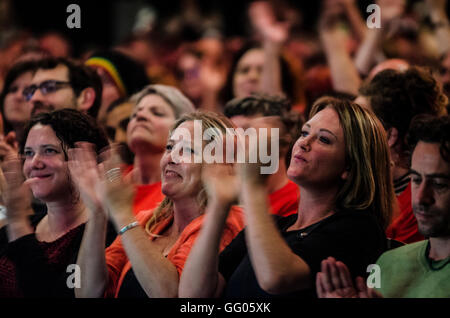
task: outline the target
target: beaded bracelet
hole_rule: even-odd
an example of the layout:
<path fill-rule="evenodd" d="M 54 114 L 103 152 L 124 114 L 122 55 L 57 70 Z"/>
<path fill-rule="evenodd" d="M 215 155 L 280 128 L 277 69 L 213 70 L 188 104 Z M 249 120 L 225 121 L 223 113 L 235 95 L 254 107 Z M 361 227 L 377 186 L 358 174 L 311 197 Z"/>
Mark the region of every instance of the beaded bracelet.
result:
<path fill-rule="evenodd" d="M 118 233 L 118 235 L 121 235 L 127 231 L 135 227 L 139 226 L 139 223 L 136 221 L 133 222 L 123 227 Z"/>

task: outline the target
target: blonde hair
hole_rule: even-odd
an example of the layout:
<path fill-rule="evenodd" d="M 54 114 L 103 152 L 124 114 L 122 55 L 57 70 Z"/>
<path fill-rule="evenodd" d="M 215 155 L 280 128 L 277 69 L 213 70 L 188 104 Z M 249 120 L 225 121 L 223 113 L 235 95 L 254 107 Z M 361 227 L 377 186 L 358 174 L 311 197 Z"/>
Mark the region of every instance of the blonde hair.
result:
<path fill-rule="evenodd" d="M 371 111 L 367 110 L 355 103 L 330 97 L 322 97 L 315 102 L 310 113 L 310 118 L 322 110 L 329 107 L 335 110 L 339 117 L 340 123 L 344 133 L 345 145 L 345 160 L 348 172 L 348 176 L 336 196 L 336 209 L 347 210 L 345 209 L 367 210 L 375 215 L 385 230 L 389 224 L 393 211 L 396 207 L 396 200 L 390 168 L 390 155 L 386 133 L 381 123 Z"/>
<path fill-rule="evenodd" d="M 227 133 L 227 128 L 234 128 L 234 126 L 230 120 L 224 116 L 211 112 L 204 112 L 199 111 L 182 115 L 175 123 L 171 131 L 171 133 L 183 123 L 196 120 L 200 120 L 202 123 L 202 134 L 209 128 L 211 128 L 223 135 Z M 170 198 L 166 197 L 154 211 L 152 216 L 145 225 L 145 229 L 148 234 L 152 236 L 158 236 L 151 232 L 153 232 L 158 224 L 165 219 L 170 218 L 173 214 L 173 202 Z M 203 214 L 207 204 L 207 197 L 204 188 L 202 187 L 197 196 L 197 200 L 201 208 L 201 214 Z"/>

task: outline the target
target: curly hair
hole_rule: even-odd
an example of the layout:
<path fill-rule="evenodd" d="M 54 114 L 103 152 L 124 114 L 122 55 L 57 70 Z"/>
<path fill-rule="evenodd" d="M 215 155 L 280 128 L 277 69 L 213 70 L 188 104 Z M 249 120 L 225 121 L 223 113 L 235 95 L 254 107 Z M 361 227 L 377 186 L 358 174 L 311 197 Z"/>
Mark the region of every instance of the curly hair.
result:
<path fill-rule="evenodd" d="M 389 69 L 379 73 L 367 84 L 360 88 L 360 94 L 364 96 L 368 97 L 370 105 L 373 111 L 381 121 L 386 130 L 392 128 L 396 128 L 398 132 L 398 143 L 402 152 L 407 151 L 407 147 L 405 139 L 410 124 L 414 117 L 420 114 L 427 114 L 440 116 L 446 114 L 447 97 L 443 93 L 436 80 L 428 70 L 421 67 L 414 66 L 403 72 Z"/>
<path fill-rule="evenodd" d="M 412 122 L 406 138 L 410 153 L 411 155 L 419 141 L 430 143 L 438 143 L 440 146 L 440 154 L 445 161 L 450 163 L 450 116 L 445 116 L 439 117 L 427 115 L 422 115 L 415 118 Z"/>
<path fill-rule="evenodd" d="M 72 109 L 63 109 L 45 113 L 41 113 L 31 118 L 24 130 L 24 137 L 20 142 L 20 153 L 23 153 L 27 137 L 31 128 L 38 124 L 50 126 L 53 130 L 60 141 L 67 158 L 66 149 L 75 147 L 76 142 L 84 141 L 94 144 L 98 153 L 103 149 L 109 145 L 105 132 L 98 126 L 92 117 L 79 111 Z"/>

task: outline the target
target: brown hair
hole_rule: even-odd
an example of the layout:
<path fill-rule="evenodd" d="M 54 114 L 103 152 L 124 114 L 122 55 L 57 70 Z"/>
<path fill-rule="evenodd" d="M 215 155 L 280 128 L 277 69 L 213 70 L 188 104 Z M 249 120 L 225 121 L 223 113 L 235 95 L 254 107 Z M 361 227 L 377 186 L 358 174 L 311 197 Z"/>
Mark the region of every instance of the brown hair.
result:
<path fill-rule="evenodd" d="M 396 206 L 396 200 L 392 180 L 390 166 L 390 154 L 385 131 L 382 125 L 373 113 L 350 101 L 327 97 L 322 97 L 316 101 L 312 107 L 310 117 L 328 107 L 334 109 L 338 115 L 344 133 L 345 145 L 345 161 L 348 168 L 348 177 L 343 183 L 336 197 L 336 209 L 347 210 L 345 209 L 367 210 L 374 214 L 385 229 L 389 224 L 393 210 Z"/>

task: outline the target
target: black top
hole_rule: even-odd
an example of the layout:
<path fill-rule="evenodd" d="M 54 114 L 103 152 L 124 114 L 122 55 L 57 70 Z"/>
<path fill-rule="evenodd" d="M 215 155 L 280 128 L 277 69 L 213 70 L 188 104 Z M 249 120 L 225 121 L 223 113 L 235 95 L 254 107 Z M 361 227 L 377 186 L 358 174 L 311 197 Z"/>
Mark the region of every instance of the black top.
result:
<path fill-rule="evenodd" d="M 67 271 L 69 264 L 76 264 L 77 257 L 84 231 L 85 224 L 81 224 L 53 242 L 41 242 L 37 240 L 34 233 L 22 237 L 12 242 L 8 243 L 6 230 L 6 226 L 0 229 L 0 297 L 47 297 L 70 298 L 74 297 L 74 289 L 68 287 L 67 281 L 74 282 L 70 278 L 74 271 Z M 116 237 L 116 233 L 112 224 L 109 222 L 107 231 L 106 246 L 109 246 Z M 30 217 L 30 223 L 34 229 L 46 213 L 42 214 L 35 214 Z"/>
<path fill-rule="evenodd" d="M 224 294 L 225 297 L 239 298 L 252 297 L 296 297 L 316 297 L 315 284 L 316 273 L 320 271 L 320 265 L 322 260 L 332 256 L 346 264 L 353 276 L 367 276 L 366 270 L 369 264 L 374 264 L 379 256 L 386 250 L 386 238 L 383 230 L 373 215 L 363 211 L 349 211 L 336 213 L 319 222 L 301 230 L 287 232 L 288 228 L 297 221 L 297 214 L 283 218 L 275 217 L 277 226 L 286 242 L 295 254 L 299 256 L 309 265 L 312 275 L 313 288 L 287 294 L 271 295 L 262 290 L 258 284 L 247 250 L 245 239 L 245 229 L 230 243 L 220 255 L 219 262 L 219 271 L 224 277 L 227 283 Z"/>

